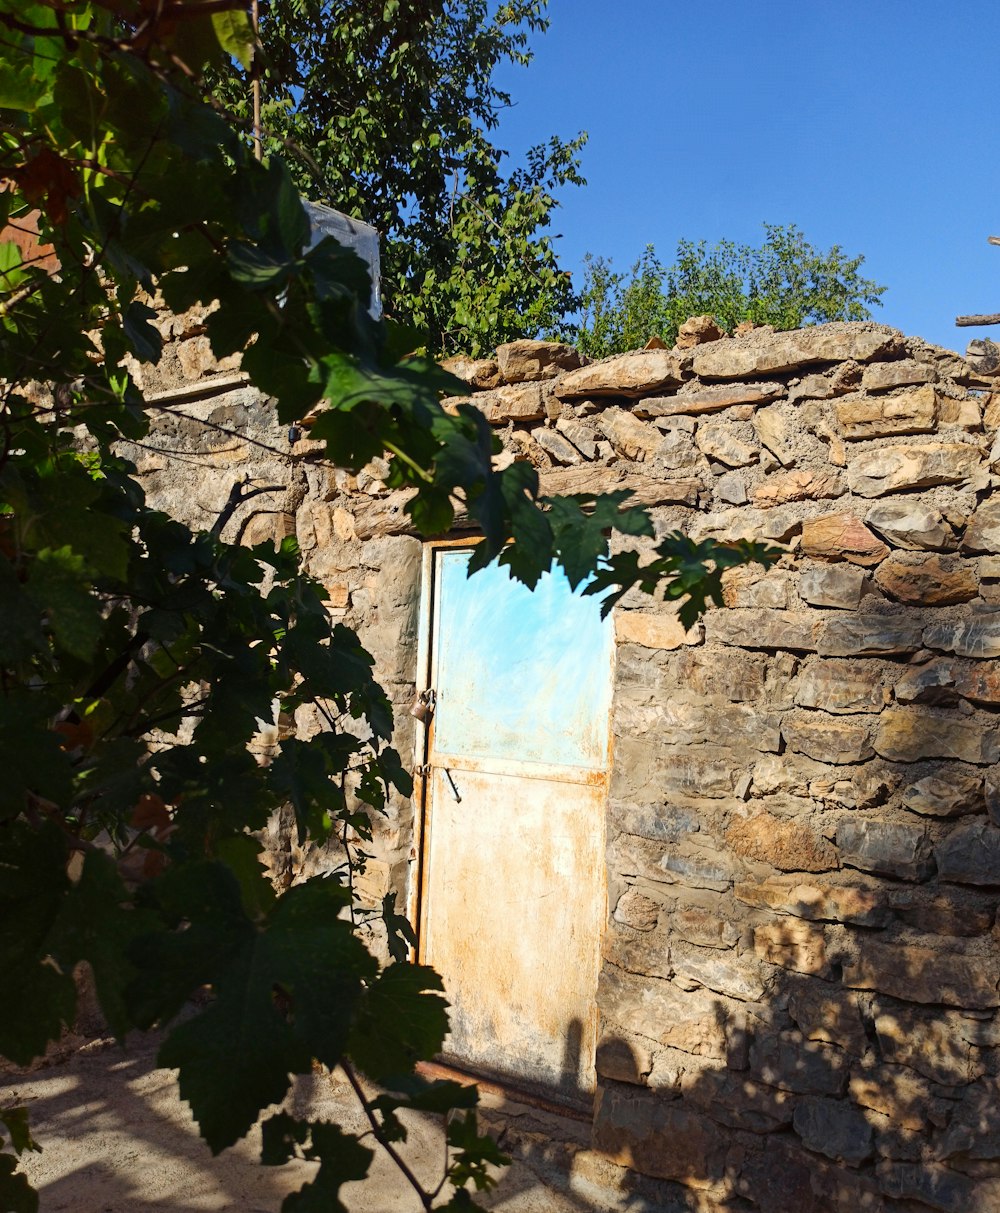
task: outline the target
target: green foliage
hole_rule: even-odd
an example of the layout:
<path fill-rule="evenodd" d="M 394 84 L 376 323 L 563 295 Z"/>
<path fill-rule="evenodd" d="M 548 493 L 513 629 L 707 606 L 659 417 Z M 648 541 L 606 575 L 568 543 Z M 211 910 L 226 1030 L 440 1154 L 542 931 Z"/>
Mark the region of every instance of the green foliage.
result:
<path fill-rule="evenodd" d="M 744 320 L 786 330 L 820 322 L 866 320 L 886 289 L 858 274 L 864 257 L 848 258 L 837 245 L 823 253 L 807 242 L 798 227 L 764 224 L 765 239 L 759 248 L 724 240 L 710 249 L 705 242 L 679 241 L 674 264 L 665 267 L 650 244 L 627 276 L 614 271 L 609 259 L 587 257 L 577 343 L 583 352 L 597 358 L 642 347 L 654 336 L 673 346 L 679 326 L 690 316 L 711 314 L 728 334 Z"/>
<path fill-rule="evenodd" d="M 25 226 L 34 212 L 58 262 L 0 243 L 0 736 L 6 763 L 0 789 L 0 1054 L 21 1064 L 42 1053 L 75 1018 L 77 967 L 90 966 L 101 1006 L 115 1034 L 154 1026 L 165 1033 L 159 1062 L 178 1070 L 180 1089 L 213 1151 L 232 1144 L 315 1063 L 341 1067 L 356 1090 L 375 1137 L 394 1156 L 401 1107 L 432 1109 L 447 1120 L 448 1152 L 440 1184 L 420 1201 L 468 1209 L 501 1156 L 477 1126 L 466 1089 L 418 1080 L 414 1064 L 439 1052 L 448 1026 L 438 977 L 407 958 L 414 933 L 390 898 L 374 909 L 355 902 L 352 877 L 392 787 L 407 795 L 413 786 L 391 745 L 392 711 L 355 634 L 327 617 L 323 588 L 303 573 L 294 541 L 242 548 L 151 509 L 117 441 L 144 437 L 151 412 L 126 368 L 127 356 L 155 361 L 161 348 L 151 301 L 157 289 L 174 310 L 216 303 L 207 334 L 217 357 L 248 346 L 243 366 L 288 424 L 326 401 L 314 431 L 334 464 L 356 469 L 375 452 L 391 453 L 390 485 L 412 490 L 411 516 L 427 533 L 447 530 L 459 497 L 484 533 L 476 560 L 502 559 L 529 584 L 559 560 L 577 584 L 608 556 L 608 528 L 649 535 L 650 521 L 620 498 L 539 500 L 537 474 L 525 463 L 494 471 L 496 440 L 478 410 L 442 411 L 438 396 L 463 389 L 431 363 L 405 356 L 413 335 L 368 317 L 369 284 L 363 263 L 328 238 L 313 248 L 294 179 L 278 157 L 257 163 L 202 86 L 200 73 L 246 51 L 245 4 L 179 4 L 153 10 L 140 0 L 0 0 L 0 218 Z M 334 1126 L 277 1116 L 265 1133 L 265 1162 L 304 1157 L 318 1164 L 315 1180 L 285 1202 L 286 1210 L 337 1209 L 341 1184 L 365 1175 L 371 1152 Z M 278 896 L 265 876 L 255 835 L 282 805 L 292 806 L 303 846 L 336 840 L 345 862 L 331 877 L 309 879 Z M 693 612 L 714 592 L 725 549 L 661 545 L 654 573 L 614 558 L 594 588 L 665 578 Z M 270 765 L 258 765 L 249 747 L 276 709 L 290 717 L 308 704 L 329 727 L 309 743 L 290 738 Z M 37 1207 L 10 1152 L 0 1154 L 0 1204 L 18 1211 Z M 380 966 L 357 929 L 378 918 L 389 930 L 391 964 Z M 2 1114 L 15 1153 L 32 1146 L 20 1110 Z M 354 1071 L 381 1082 L 392 1095 L 369 1102 Z M 194 1014 L 180 1014 L 206 986 L 211 996 Z M 528 5 L 505 8 L 512 20 L 532 20 Z"/>
<path fill-rule="evenodd" d="M 22 1106 L 4 1109 L 0 1108 L 0 1125 L 5 1130 L 14 1154 L 0 1152 L 0 1207 L 7 1213 L 37 1213 L 39 1203 L 37 1194 L 30 1186 L 25 1176 L 17 1172 L 17 1157 L 27 1151 L 40 1152 L 41 1148 L 32 1138 L 29 1126 L 27 1108 Z M 5 1146 L 4 1135 L 0 1132 L 0 1151 Z"/>
<path fill-rule="evenodd" d="M 546 0 L 424 0 L 400 5 L 399 0 L 364 0 L 348 5 L 330 0 L 276 0 L 262 7 L 261 27 L 264 148 L 291 153 L 290 166 L 302 194 L 372 223 L 382 235 L 383 292 L 390 315 L 424 329 L 433 352 L 486 354 L 502 341 L 555 329 L 575 304 L 570 279 L 559 267 L 549 229 L 560 188 L 581 183 L 578 153 L 586 139 L 551 139 L 530 149 L 518 167 L 507 167 L 506 154 L 491 141 L 500 113 L 512 100 L 493 80 L 498 66 L 529 63 L 528 38 L 546 29 Z M 250 124 L 250 73 L 229 70 L 218 83 L 220 96 L 245 125 Z"/>
<path fill-rule="evenodd" d="M 781 553 L 769 546 L 746 540 L 723 544 L 708 540 L 697 542 L 679 532 L 671 532 L 656 546 L 654 560 L 642 562 L 636 552 L 626 551 L 603 559 L 598 570 L 585 589 L 585 594 L 602 596 L 602 613 L 606 615 L 631 587 L 635 587 L 652 596 L 662 585 L 666 601 L 678 601 L 678 617 L 685 626 L 690 627 L 711 602 L 723 606 L 722 574 L 727 569 L 754 562 L 766 568 L 774 564 Z"/>

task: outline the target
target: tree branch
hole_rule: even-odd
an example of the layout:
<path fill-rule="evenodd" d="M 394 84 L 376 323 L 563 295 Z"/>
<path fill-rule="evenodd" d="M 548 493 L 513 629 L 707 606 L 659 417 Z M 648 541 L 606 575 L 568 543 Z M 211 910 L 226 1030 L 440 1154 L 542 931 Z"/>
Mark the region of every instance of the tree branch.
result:
<path fill-rule="evenodd" d="M 418 1196 L 424 1209 L 432 1210 L 433 1196 L 427 1193 L 408 1165 L 395 1149 L 392 1143 L 385 1134 L 383 1129 L 365 1095 L 360 1083 L 346 1059 L 341 1058 L 340 1065 L 362 1106 L 365 1115 L 372 1127 L 373 1135 L 389 1156 Z"/>

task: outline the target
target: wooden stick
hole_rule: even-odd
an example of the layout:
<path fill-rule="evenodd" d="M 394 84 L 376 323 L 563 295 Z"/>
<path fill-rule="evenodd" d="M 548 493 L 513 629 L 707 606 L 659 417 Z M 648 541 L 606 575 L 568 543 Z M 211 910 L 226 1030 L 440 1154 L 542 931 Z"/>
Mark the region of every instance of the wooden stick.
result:
<path fill-rule="evenodd" d="M 258 0 L 251 0 L 251 25 L 253 36 L 253 45 L 251 65 L 252 93 L 252 101 L 253 115 L 252 119 L 254 155 L 257 161 L 262 161 L 261 109 L 262 95 L 259 65 L 259 7 Z"/>
<path fill-rule="evenodd" d="M 955 322 L 956 326 L 963 327 L 1000 324 L 1000 313 L 992 314 L 979 314 L 956 317 Z"/>

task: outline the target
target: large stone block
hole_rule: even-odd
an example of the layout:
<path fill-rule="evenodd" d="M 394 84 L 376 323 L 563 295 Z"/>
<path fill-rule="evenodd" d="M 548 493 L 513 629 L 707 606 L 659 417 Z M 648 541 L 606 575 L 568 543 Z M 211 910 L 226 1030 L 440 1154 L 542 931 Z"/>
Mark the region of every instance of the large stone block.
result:
<path fill-rule="evenodd" d="M 1000 661 L 965 661 L 952 657 L 932 660 L 909 671 L 897 681 L 894 690 L 897 701 L 907 703 L 949 704 L 960 698 L 988 707 L 1000 705 Z"/>
<path fill-rule="evenodd" d="M 877 1169 L 882 1188 L 886 1195 L 900 1201 L 911 1200 L 922 1202 L 923 1207 L 946 1213 L 989 1213 L 1000 1207 L 1000 1179 L 971 1177 L 949 1169 L 924 1163 L 887 1162 L 879 1164 Z M 918 1213 L 923 1212 L 918 1204 Z"/>
<path fill-rule="evenodd" d="M 909 550 L 932 550 L 953 547 L 956 541 L 950 526 L 946 523 L 939 510 L 928 504 L 913 500 L 881 502 L 873 506 L 865 516 L 865 522 L 888 541 L 892 546 Z"/>
<path fill-rule="evenodd" d="M 847 1059 L 841 1049 L 823 1042 L 808 1040 L 797 1032 L 770 1033 L 757 1038 L 751 1048 L 751 1068 L 764 1081 L 774 1086 L 805 1095 L 839 1095 L 845 1090 L 849 1077 Z"/>
<path fill-rule="evenodd" d="M 443 360 L 440 364 L 442 368 L 476 389 L 486 390 L 498 388 L 502 383 L 498 364 L 495 359 L 472 359 L 460 356 Z"/>
<path fill-rule="evenodd" d="M 775 569 L 763 574 L 756 566 L 744 566 L 724 571 L 722 579 L 724 604 L 730 607 L 787 609 L 792 593 L 792 577 L 785 569 Z"/>
<path fill-rule="evenodd" d="M 732 609 L 709 611 L 705 617 L 706 639 L 739 648 L 793 650 L 809 652 L 816 651 L 818 636 L 824 626 L 823 616 L 807 611 L 774 611 L 762 609 Z M 919 647 L 919 629 L 917 629 L 917 642 L 913 648 Z"/>
<path fill-rule="evenodd" d="M 856 992 L 842 990 L 839 986 L 814 978 L 799 978 L 792 987 L 788 1004 L 789 1014 L 807 1039 L 835 1044 L 855 1056 L 862 1056 L 870 1047 L 858 1003 L 859 996 Z"/>
<path fill-rule="evenodd" d="M 761 706 L 741 703 L 715 702 L 678 695 L 655 707 L 650 726 L 659 732 L 665 729 L 667 737 L 679 744 L 715 743 L 724 737 L 733 747 L 745 745 L 756 751 L 778 751 L 780 747 L 780 717 Z"/>
<path fill-rule="evenodd" d="M 734 702 L 754 701 L 763 695 L 767 670 L 767 657 L 764 653 L 748 652 L 730 648 L 720 649 L 699 648 L 681 652 L 676 659 L 676 676 L 678 684 L 686 687 L 698 694 L 723 697 Z"/>
<path fill-rule="evenodd" d="M 794 698 L 796 704 L 808 708 L 817 708 L 835 714 L 880 712 L 884 704 L 884 674 L 876 663 L 851 660 L 828 659 L 810 661 L 796 678 Z"/>
<path fill-rule="evenodd" d="M 895 388 L 934 382 L 937 376 L 932 366 L 913 359 L 907 358 L 890 362 L 874 363 L 865 367 L 861 379 L 861 385 L 864 390 L 873 392 L 890 390 Z"/>
<path fill-rule="evenodd" d="M 587 493 L 601 494 L 625 490 L 632 496 L 627 504 L 651 507 L 665 504 L 696 505 L 703 487 L 701 480 L 689 478 L 665 479 L 628 470 L 630 465 L 595 468 L 588 466 L 558 468 L 541 471 L 539 477 L 540 493 L 548 496 Z"/>
<path fill-rule="evenodd" d="M 995 958 L 986 963 L 982 957 L 952 954 L 935 947 L 862 938 L 858 942 L 858 956 L 846 959 L 843 968 L 843 982 L 847 987 L 877 991 L 905 1001 L 927 1004 L 938 1004 L 969 1009 L 991 1009 L 1000 1005 L 997 989 L 997 970 Z"/>
<path fill-rule="evenodd" d="M 808 569 L 801 574 L 799 581 L 799 594 L 803 600 L 813 606 L 852 610 L 857 610 L 868 583 L 868 575 L 863 568 L 839 563 L 826 568 Z"/>
<path fill-rule="evenodd" d="M 601 973 L 598 994 L 598 1008 L 606 1031 L 611 1031 L 611 1025 L 617 1025 L 626 1031 L 697 1056 L 723 1059 L 726 1054 L 725 1023 L 728 1005 L 719 995 L 706 990 L 684 990 L 670 981 L 630 976 L 606 965 Z"/>
<path fill-rule="evenodd" d="M 933 872 L 932 846 L 924 827 L 845 817 L 837 826 L 836 841 L 844 863 L 862 870 L 907 880 L 923 880 Z"/>
<path fill-rule="evenodd" d="M 873 1130 L 861 1112 L 844 1101 L 820 1097 L 806 1097 L 798 1103 L 794 1111 L 793 1126 L 807 1148 L 838 1161 L 857 1166 L 873 1155 Z"/>
<path fill-rule="evenodd" d="M 970 702 L 992 708 L 1000 704 L 1000 663 L 993 661 L 976 661 L 969 664 L 959 664 L 954 683 L 956 693 Z"/>
<path fill-rule="evenodd" d="M 873 743 L 876 752 L 887 760 L 898 762 L 915 762 L 932 758 L 949 758 L 980 765 L 996 763 L 1000 758 L 1000 745 L 996 728 L 974 719 L 961 718 L 941 712 L 933 713 L 910 709 L 889 709 L 880 716 Z"/>
<path fill-rule="evenodd" d="M 699 831 L 702 825 L 696 812 L 666 804 L 636 804 L 631 800 L 626 802 L 612 801 L 612 819 L 615 824 L 624 825 L 626 831 L 617 842 L 619 871 L 623 875 L 640 875 L 650 879 L 663 879 L 660 863 L 666 844 L 674 844 Z M 660 792 L 660 781 L 652 780 L 652 791 Z"/>
<path fill-rule="evenodd" d="M 680 1076 L 681 1093 L 687 1106 L 706 1111 L 714 1121 L 730 1128 L 760 1134 L 773 1132 L 790 1124 L 796 1100 L 793 1094 L 753 1080 L 746 1074 L 706 1067 L 698 1070 L 686 1069 Z"/>
<path fill-rule="evenodd" d="M 754 435 L 752 428 L 746 423 L 737 423 L 721 420 L 703 422 L 698 428 L 695 440 L 698 447 L 704 455 L 730 468 L 745 467 L 757 462 L 760 454 L 760 446 Z"/>
<path fill-rule="evenodd" d="M 979 399 L 971 395 L 961 398 L 950 394 L 942 396 L 939 400 L 939 426 L 956 426 L 971 432 L 982 430 L 982 407 Z"/>
<path fill-rule="evenodd" d="M 687 318 L 678 328 L 676 343 L 676 349 L 690 349 L 696 346 L 721 339 L 726 335 L 724 331 L 719 325 L 712 314 L 704 314 Z"/>
<path fill-rule="evenodd" d="M 902 655 L 916 652 L 925 642 L 921 622 L 902 616 L 865 615 L 828 617 L 819 630 L 815 651 L 824 656 L 855 656 Z"/>
<path fill-rule="evenodd" d="M 822 928 L 793 918 L 785 918 L 778 921 L 759 926 L 754 929 L 754 951 L 758 958 L 778 967 L 802 973 L 823 976 L 829 972 L 825 943 L 825 935 Z"/>
<path fill-rule="evenodd" d="M 958 1013 L 936 1009 L 929 1013 L 883 999 L 877 999 L 874 1024 L 881 1055 L 888 1062 L 909 1066 L 932 1081 L 947 1086 L 963 1086 L 973 1081 L 984 1072 L 983 1062 L 963 1034 L 963 1027 L 966 1022 Z"/>
<path fill-rule="evenodd" d="M 954 704 L 957 694 L 955 687 L 962 663 L 954 657 L 933 659 L 923 664 L 910 667 L 897 679 L 893 688 L 894 697 L 898 703 Z"/>
<path fill-rule="evenodd" d="M 531 437 L 540 448 L 557 463 L 570 466 L 579 464 L 583 462 L 583 456 L 576 446 L 557 430 L 545 427 L 537 427 L 531 431 Z"/>
<path fill-rule="evenodd" d="M 889 396 L 866 396 L 844 397 L 833 405 L 842 436 L 853 439 L 873 439 L 899 435 L 932 432 L 936 427 L 938 416 L 938 397 L 934 386 L 926 385 L 914 390 Z"/>
<path fill-rule="evenodd" d="M 824 713 L 802 713 L 787 714 L 782 721 L 781 736 L 792 751 L 804 754 L 817 761 L 839 764 L 857 763 L 872 757 L 874 752 L 870 739 L 870 725 L 868 721 L 832 717 Z"/>
<path fill-rule="evenodd" d="M 575 399 L 597 396 L 625 396 L 636 397 L 679 386 L 688 373 L 690 356 L 656 349 L 616 355 L 566 373 L 556 384 L 556 395 L 563 399 Z"/>
<path fill-rule="evenodd" d="M 856 453 L 852 456 L 847 469 L 848 484 L 852 492 L 863 497 L 877 497 L 898 491 L 949 484 L 960 484 L 970 479 L 982 464 L 982 453 L 977 446 L 963 443 L 923 443 L 880 447 Z"/>
<path fill-rule="evenodd" d="M 736 819 L 726 832 L 726 842 L 735 854 L 758 862 L 767 863 L 782 871 L 797 871 L 818 872 L 834 869 L 838 866 L 837 851 L 815 831 L 800 823 L 777 817 L 769 813 L 758 813 L 743 820 Z"/>
<path fill-rule="evenodd" d="M 753 419 L 753 425 L 759 440 L 775 457 L 782 466 L 787 467 L 794 465 L 798 452 L 797 440 L 788 416 L 780 404 L 774 404 L 758 410 Z"/>
<path fill-rule="evenodd" d="M 954 557 L 911 553 L 894 553 L 882 562 L 875 574 L 875 581 L 889 597 L 910 604 L 926 606 L 951 605 L 970 601 L 978 595 L 979 585 L 974 563 Z"/>
<path fill-rule="evenodd" d="M 602 957 L 618 970 L 648 978 L 668 979 L 673 976 L 671 951 L 666 933 L 659 930 L 647 932 L 632 932 L 611 928 L 605 933 L 602 943 Z"/>
<path fill-rule="evenodd" d="M 619 898 L 613 917 L 618 921 L 636 930 L 646 932 L 656 929 L 663 907 L 661 902 L 647 896 L 635 888 L 630 888 Z"/>
<path fill-rule="evenodd" d="M 683 646 L 699 644 L 704 637 L 704 628 L 699 622 L 689 628 L 682 624 L 675 613 L 666 611 L 617 610 L 614 617 L 616 638 L 619 644 L 637 644 L 649 649 L 673 650 Z"/>
<path fill-rule="evenodd" d="M 665 792 L 680 792 L 692 797 L 711 798 L 726 798 L 732 796 L 746 764 L 746 757 L 729 748 L 700 745 L 692 747 L 681 746 L 663 749 L 659 755 L 660 769 L 660 785 Z"/>
<path fill-rule="evenodd" d="M 956 1159 L 961 1167 L 962 1162 L 988 1160 L 995 1163 L 1000 1157 L 1000 1080 L 989 1078 L 976 1083 L 965 1091 L 952 1119 L 936 1144 L 935 1155 L 941 1159 Z"/>
<path fill-rule="evenodd" d="M 882 1210 L 862 1209 L 856 1203 L 848 1209 L 834 1207 L 824 1194 L 816 1192 L 818 1160 L 806 1154 L 798 1144 L 793 1149 L 780 1134 L 765 1139 L 763 1148 L 745 1155 L 735 1186 L 737 1192 L 750 1203 L 732 1207 L 744 1213 L 748 1208 L 761 1213 L 882 1213 Z"/>
<path fill-rule="evenodd" d="M 728 889 L 735 879 L 736 865 L 728 852 L 719 851 L 713 847 L 700 846 L 694 841 L 684 843 L 666 853 L 660 861 L 660 867 L 666 880 L 672 878 L 675 882 L 689 889 L 705 889 L 722 892 Z"/>
<path fill-rule="evenodd" d="M 759 508 L 768 508 L 792 502 L 840 497 L 844 492 L 846 487 L 840 474 L 832 469 L 803 468 L 799 470 L 768 476 L 752 491 L 751 496 L 754 505 Z"/>
<path fill-rule="evenodd" d="M 536 382 L 527 384 L 506 386 L 475 394 L 472 398 L 460 397 L 446 399 L 441 403 L 445 410 L 454 412 L 459 405 L 471 403 L 477 407 L 491 424 L 498 426 L 514 422 L 540 421 L 546 417 L 545 400 L 542 389 Z"/>
<path fill-rule="evenodd" d="M 908 1068 L 883 1062 L 870 1054 L 853 1067 L 848 1088 L 851 1099 L 859 1106 L 886 1117 L 900 1129 L 928 1131 L 931 1117 L 939 1118 L 942 1102 L 934 1099 L 929 1081 Z"/>
<path fill-rule="evenodd" d="M 680 471 L 691 471 L 704 466 L 704 462 L 691 434 L 677 428 L 669 427 L 662 434 L 662 440 L 647 463 L 650 474 L 670 479 Z"/>
<path fill-rule="evenodd" d="M 556 377 L 562 370 L 571 370 L 581 367 L 587 360 L 573 347 L 562 343 L 521 339 L 498 346 L 496 350 L 496 360 L 503 379 L 509 384 L 550 379 Z"/>
<path fill-rule="evenodd" d="M 801 367 L 827 362 L 857 361 L 866 362 L 889 354 L 899 347 L 900 335 L 888 327 L 865 324 L 830 324 L 788 332 L 757 333 L 738 340 L 723 340 L 699 347 L 695 352 L 693 365 L 696 376 L 711 379 L 731 379 L 791 371 Z"/>
<path fill-rule="evenodd" d="M 685 385 L 676 395 L 644 399 L 636 405 L 636 412 L 641 416 L 650 418 L 692 415 L 715 412 L 725 408 L 766 404 L 783 396 L 785 389 L 780 383 L 719 384 L 707 385 L 693 382 Z"/>
<path fill-rule="evenodd" d="M 980 658 L 1000 658 L 1000 617 L 988 617 L 980 619 L 964 620 L 951 620 L 928 625 L 923 631 L 923 644 L 928 648 L 954 653 L 958 656 Z"/>
<path fill-rule="evenodd" d="M 596 458 L 598 453 L 597 443 L 598 437 L 598 432 L 595 427 L 587 423 L 571 418 L 560 417 L 555 422 L 556 431 L 569 440 L 585 459 L 592 460 Z"/>
<path fill-rule="evenodd" d="M 983 777 L 980 772 L 954 764 L 949 764 L 938 774 L 925 776 L 906 787 L 902 794 L 903 804 L 913 812 L 932 817 L 951 818 L 981 811 L 985 807 Z"/>
<path fill-rule="evenodd" d="M 754 768 L 752 788 L 755 796 L 766 796 L 785 793 L 798 797 L 807 797 L 811 795 L 811 785 L 814 780 L 827 778 L 840 778 L 847 774 L 832 767 L 787 750 L 779 755 L 766 755 L 757 760 Z"/>
<path fill-rule="evenodd" d="M 763 997 L 765 988 L 757 964 L 747 956 L 738 956 L 730 952 L 674 944 L 670 950 L 675 982 L 687 990 L 702 987 L 740 1001 L 755 1002 Z"/>
<path fill-rule="evenodd" d="M 673 910 L 670 915 L 670 930 L 675 937 L 698 946 L 719 949 L 729 949 L 735 946 L 740 934 L 738 926 L 721 917 L 717 908 L 709 909 L 695 906 Z"/>
<path fill-rule="evenodd" d="M 1000 498 L 987 500 L 978 506 L 969 523 L 962 542 L 963 550 L 975 553 L 1000 553 Z"/>
<path fill-rule="evenodd" d="M 921 933 L 957 937 L 973 937 L 982 935 L 991 930 L 996 914 L 996 905 L 991 895 L 979 896 L 964 888 L 932 885 L 924 888 L 894 888 L 887 891 L 893 915 L 901 922 Z"/>
<path fill-rule="evenodd" d="M 734 888 L 734 896 L 745 904 L 760 908 L 769 908 L 807 920 L 841 922 L 860 926 L 875 927 L 884 925 L 889 915 L 885 895 L 877 889 L 854 886 L 796 882 L 786 880 L 737 884 Z"/>
<path fill-rule="evenodd" d="M 852 809 L 865 808 L 884 803 L 899 781 L 899 774 L 879 763 L 867 763 L 862 766 L 842 769 L 838 777 L 836 770 L 816 777 L 811 781 L 808 790 L 811 797 L 828 805 Z"/>
<path fill-rule="evenodd" d="M 659 430 L 636 417 L 632 412 L 616 407 L 605 409 L 597 418 L 597 425 L 611 443 L 616 452 L 628 459 L 643 461 L 652 459 L 663 441 L 663 437 Z"/>
<path fill-rule="evenodd" d="M 680 1102 L 669 1101 L 632 1087 L 602 1085 L 598 1092 L 593 1128 L 593 1147 L 616 1164 L 650 1176 L 678 1181 L 695 1188 L 710 1186 L 724 1176 L 730 1142 L 720 1127 L 708 1117 L 690 1109 Z"/>
<path fill-rule="evenodd" d="M 889 549 L 855 514 L 844 512 L 807 519 L 803 522 L 801 547 L 803 554 L 818 559 L 844 561 L 865 567 L 876 565 L 889 554 Z"/>
<path fill-rule="evenodd" d="M 937 845 L 935 852 L 940 879 L 963 884 L 984 885 L 1000 885 L 1000 829 L 985 821 L 977 820 L 962 823 L 955 827 L 946 839 Z"/>

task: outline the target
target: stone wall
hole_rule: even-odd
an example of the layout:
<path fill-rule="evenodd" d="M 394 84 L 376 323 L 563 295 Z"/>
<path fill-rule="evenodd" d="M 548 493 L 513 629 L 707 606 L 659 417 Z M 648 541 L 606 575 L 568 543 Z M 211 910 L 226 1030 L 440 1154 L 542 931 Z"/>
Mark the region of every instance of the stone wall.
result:
<path fill-rule="evenodd" d="M 660 1180 L 662 1209 L 774 1213 L 990 1213 L 1000 1208 L 1000 970 L 995 923 L 1000 874 L 1000 495 L 992 495 L 1000 465 L 1000 393 L 962 358 L 874 323 L 830 325 L 784 334 L 761 329 L 724 339 L 706 322 L 687 324 L 675 350 L 651 349 L 586 365 L 568 348 L 518 341 L 487 361 L 452 363 L 503 440 L 502 460 L 530 459 L 547 494 L 628 488 L 651 511 L 659 535 L 678 528 L 696 537 L 770 539 L 784 550 L 774 569 L 744 568 L 726 575 L 726 605 L 685 631 L 668 605 L 632 592 L 615 612 L 618 645 L 607 867 L 609 906 L 599 998 L 602 1027 L 593 1146 L 612 1162 Z M 420 542 L 406 531 L 405 494 L 386 491 L 379 460 L 354 477 L 325 465 L 309 440 L 292 443 L 274 425 L 267 403 L 211 363 L 196 318 L 175 322 L 159 388 L 166 412 L 143 448 L 134 450 L 153 502 L 211 525 L 239 477 L 273 488 L 238 509 L 225 533 L 249 541 L 295 533 L 336 614 L 358 628 L 397 707 L 408 707 L 414 690 Z M 381 830 L 368 891 L 406 890 L 415 871 L 412 807 L 399 801 Z M 324 859 L 284 853 L 288 878 Z M 399 712 L 397 745 L 412 753 L 411 719 Z"/>

